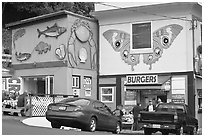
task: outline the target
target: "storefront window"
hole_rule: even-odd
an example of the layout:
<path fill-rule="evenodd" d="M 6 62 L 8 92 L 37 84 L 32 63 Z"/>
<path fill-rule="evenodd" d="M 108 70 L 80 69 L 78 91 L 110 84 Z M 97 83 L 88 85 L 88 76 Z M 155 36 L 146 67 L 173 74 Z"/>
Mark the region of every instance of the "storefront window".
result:
<path fill-rule="evenodd" d="M 185 77 L 173 77 L 172 80 L 172 102 L 179 103 L 185 103 L 185 98 L 186 86 L 186 82 Z"/>
<path fill-rule="evenodd" d="M 53 94 L 54 92 L 54 76 L 35 76 L 31 77 L 24 77 L 24 81 L 25 79 L 24 83 L 25 87 L 24 85 L 24 90 L 27 90 L 29 93 L 34 94 L 44 95 L 47 94 Z"/>
<path fill-rule="evenodd" d="M 85 96 L 91 96 L 92 84 L 92 77 L 84 76 L 84 86 L 85 92 Z"/>
<path fill-rule="evenodd" d="M 101 87 L 101 101 L 104 102 L 113 102 L 114 92 L 114 87 Z"/>

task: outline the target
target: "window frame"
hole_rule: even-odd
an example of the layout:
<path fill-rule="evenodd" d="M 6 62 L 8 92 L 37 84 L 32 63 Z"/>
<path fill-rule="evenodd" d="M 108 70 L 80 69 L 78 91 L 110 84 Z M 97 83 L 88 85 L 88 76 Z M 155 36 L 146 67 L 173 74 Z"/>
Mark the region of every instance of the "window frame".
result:
<path fill-rule="evenodd" d="M 151 53 L 153 52 L 153 36 L 152 31 L 153 33 L 152 28 L 152 21 L 146 21 L 142 22 L 138 22 L 130 23 L 130 29 L 131 27 L 130 32 L 131 32 L 130 35 L 131 35 L 130 38 L 130 53 L 133 54 L 149 53 Z M 151 27 L 151 29 L 150 36 L 151 34 L 150 38 L 151 42 L 150 40 L 150 48 L 145 48 L 137 49 L 133 49 L 133 30 L 132 32 L 133 28 L 133 25 L 136 24 L 143 24 L 144 23 L 150 23 Z"/>
<path fill-rule="evenodd" d="M 81 82 L 80 81 L 80 76 L 78 75 L 72 75 L 72 89 L 80 89 Z M 76 84 L 77 82 L 78 84 L 79 85 Z M 78 80 L 77 81 L 77 79 L 78 79 Z"/>
<path fill-rule="evenodd" d="M 101 102 L 106 103 L 113 103 L 114 101 L 114 95 L 115 87 L 101 87 Z M 112 94 L 103 94 L 103 89 L 111 89 L 112 90 Z M 112 99 L 111 101 L 105 101 L 103 100 L 103 96 L 112 96 L 111 100 Z"/>

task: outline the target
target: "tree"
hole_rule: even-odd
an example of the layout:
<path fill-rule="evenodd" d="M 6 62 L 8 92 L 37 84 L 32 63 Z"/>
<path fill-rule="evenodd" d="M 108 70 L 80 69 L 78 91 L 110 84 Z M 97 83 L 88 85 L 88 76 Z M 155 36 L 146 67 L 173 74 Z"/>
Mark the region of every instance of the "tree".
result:
<path fill-rule="evenodd" d="M 94 3 L 92 2 L 2 2 L 2 41 L 3 47 L 2 45 L 3 50 L 9 51 L 11 54 L 11 34 L 5 28 L 5 24 L 6 24 L 17 21 L 33 17 L 50 13 L 56 12 L 62 10 L 66 10 L 89 17 L 91 17 L 89 13 L 94 10 Z"/>

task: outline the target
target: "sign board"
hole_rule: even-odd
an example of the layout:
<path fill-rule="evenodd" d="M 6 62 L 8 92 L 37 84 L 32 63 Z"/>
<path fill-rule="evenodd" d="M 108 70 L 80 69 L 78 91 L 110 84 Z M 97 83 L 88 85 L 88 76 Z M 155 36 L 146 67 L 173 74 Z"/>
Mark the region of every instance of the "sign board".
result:
<path fill-rule="evenodd" d="M 19 92 L 21 95 L 22 91 L 22 78 L 18 77 L 11 77 L 13 78 L 8 78 L 7 81 L 7 87 L 9 92 Z"/>
<path fill-rule="evenodd" d="M 158 75 L 128 75 L 130 76 L 126 76 L 127 85 L 128 84 L 158 84 Z"/>
<path fill-rule="evenodd" d="M 85 90 L 85 96 L 91 96 L 91 90 Z"/>
<path fill-rule="evenodd" d="M 73 95 L 78 96 L 76 95 L 80 96 L 80 89 L 73 89 Z"/>
<path fill-rule="evenodd" d="M 91 90 L 92 88 L 92 78 L 90 77 L 84 77 L 84 89 L 87 90 Z"/>
<path fill-rule="evenodd" d="M 172 99 L 172 102 L 177 103 L 185 103 L 185 99 Z"/>

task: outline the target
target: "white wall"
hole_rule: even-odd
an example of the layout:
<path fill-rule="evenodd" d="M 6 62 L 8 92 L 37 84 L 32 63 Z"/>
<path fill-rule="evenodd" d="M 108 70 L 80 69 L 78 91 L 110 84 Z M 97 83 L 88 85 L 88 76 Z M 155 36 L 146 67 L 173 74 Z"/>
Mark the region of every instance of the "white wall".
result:
<path fill-rule="evenodd" d="M 162 20 L 152 21 L 152 32 L 153 32 L 161 27 L 172 24 L 176 24 L 180 25 L 184 28 L 183 29 L 174 40 L 172 44 L 168 49 L 164 49 L 163 52 L 162 56 L 160 57 L 158 61 L 152 64 L 152 68 L 153 69 L 149 70 L 149 65 L 144 64 L 143 61 L 143 57 L 144 56 L 140 55 L 140 62 L 138 65 L 134 66 L 134 71 L 131 70 L 131 66 L 126 63 L 121 59 L 120 52 L 115 52 L 108 41 L 104 38 L 103 33 L 108 30 L 111 29 L 115 29 L 125 31 L 125 32 L 130 34 L 131 32 L 131 23 L 125 23 L 112 25 L 108 25 L 100 26 L 100 34 L 99 38 L 100 42 L 100 75 L 121 74 L 129 74 L 148 73 L 152 73 L 177 72 L 188 71 L 192 70 L 192 65 L 191 61 L 187 60 L 187 56 L 192 59 L 192 53 L 187 50 L 187 45 L 186 41 L 187 37 L 186 38 L 187 33 L 191 33 L 189 29 L 185 27 L 190 23 L 182 20 L 170 19 L 168 20 Z"/>

